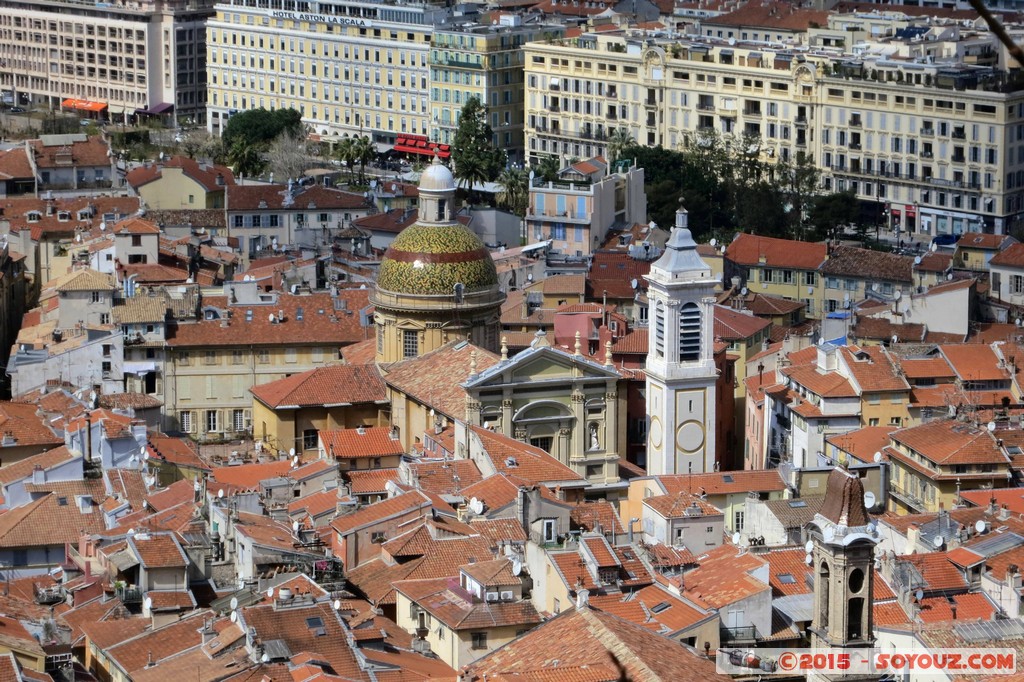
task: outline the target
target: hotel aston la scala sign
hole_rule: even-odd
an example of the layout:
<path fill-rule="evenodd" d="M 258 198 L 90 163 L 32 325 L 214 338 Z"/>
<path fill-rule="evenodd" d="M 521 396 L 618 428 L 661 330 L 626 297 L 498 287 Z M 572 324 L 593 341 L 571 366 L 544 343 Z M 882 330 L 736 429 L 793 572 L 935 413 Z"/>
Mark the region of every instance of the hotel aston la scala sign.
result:
<path fill-rule="evenodd" d="M 371 27 L 371 21 L 363 18 L 319 14 L 303 13 L 287 11 L 274 10 L 269 12 L 270 16 L 277 19 L 285 19 L 303 22 L 332 24 L 344 26 L 354 26 L 362 28 L 367 28 Z"/>

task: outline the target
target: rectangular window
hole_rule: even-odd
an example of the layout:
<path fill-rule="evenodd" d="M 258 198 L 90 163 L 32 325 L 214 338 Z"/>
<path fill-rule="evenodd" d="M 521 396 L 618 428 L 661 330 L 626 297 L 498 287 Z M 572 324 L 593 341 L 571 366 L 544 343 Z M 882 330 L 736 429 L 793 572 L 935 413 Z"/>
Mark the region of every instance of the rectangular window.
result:
<path fill-rule="evenodd" d="M 245 411 L 242 409 L 234 409 L 232 412 L 232 423 L 233 431 L 237 432 L 241 432 L 245 430 Z"/>
<path fill-rule="evenodd" d="M 235 349 L 232 353 L 232 365 L 239 365 L 243 364 L 244 358 L 243 352 Z"/>
<path fill-rule="evenodd" d="M 265 349 L 257 351 L 257 359 L 260 364 L 270 364 L 270 355 L 269 350 Z"/>
<path fill-rule="evenodd" d="M 207 432 L 219 432 L 219 410 L 207 410 L 205 422 Z"/>
<path fill-rule="evenodd" d="M 1020 275 L 1012 275 L 1010 278 L 1010 292 L 1013 294 L 1020 294 L 1024 293 L 1024 276 Z"/>
<path fill-rule="evenodd" d="M 99 303 L 100 301 L 100 297 L 101 295 L 99 291 L 94 291 L 92 292 L 91 293 L 91 301 L 94 303 Z"/>
<path fill-rule="evenodd" d="M 487 649 L 487 632 L 472 632 L 472 648 L 477 650 L 482 649 Z"/>
<path fill-rule="evenodd" d="M 181 432 L 189 433 L 193 433 L 193 415 L 191 411 L 183 411 L 179 413 L 179 422 Z"/>
<path fill-rule="evenodd" d="M 285 361 L 288 363 L 293 363 L 297 362 L 297 350 L 294 348 L 285 348 Z"/>
<path fill-rule="evenodd" d="M 415 330 L 403 330 L 403 358 L 412 358 L 418 356 L 418 332 Z"/>
<path fill-rule="evenodd" d="M 217 359 L 217 355 L 216 351 L 204 351 L 204 365 L 214 365 L 218 364 Z"/>
<path fill-rule="evenodd" d="M 303 449 L 306 450 L 316 449 L 318 444 L 318 431 L 315 429 L 307 429 L 303 431 Z"/>

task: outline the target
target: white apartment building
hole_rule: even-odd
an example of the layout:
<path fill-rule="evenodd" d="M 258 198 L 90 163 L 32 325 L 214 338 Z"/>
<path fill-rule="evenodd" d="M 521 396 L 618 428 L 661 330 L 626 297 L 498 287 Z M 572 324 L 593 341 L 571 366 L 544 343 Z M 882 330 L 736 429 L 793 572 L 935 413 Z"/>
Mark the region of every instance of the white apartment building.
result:
<path fill-rule="evenodd" d="M 70 0 L 3 0 L 0 4 L 0 88 L 4 101 L 52 110 L 74 111 L 119 123 L 137 114 L 174 116 L 178 121 L 190 120 L 204 121 L 206 110 L 204 23 L 212 10 L 212 0 L 114 0 L 110 2 L 83 3 Z"/>
<path fill-rule="evenodd" d="M 526 86 L 526 155 L 534 161 L 545 155 L 585 158 L 607 153 L 607 137 L 617 128 L 624 128 L 641 144 L 684 149 L 706 131 L 716 133 L 729 143 L 751 134 L 759 137 L 762 157 L 790 159 L 801 151 L 818 163 L 826 189 L 852 189 L 877 221 L 890 220 L 904 232 L 929 235 L 975 231 L 1006 233 L 1022 221 L 1024 205 L 1024 90 L 1012 92 L 1002 74 L 991 67 L 932 63 L 920 60 L 851 55 L 774 45 L 701 38 L 677 40 L 586 34 L 578 38 L 530 43 L 524 46 Z"/>
<path fill-rule="evenodd" d="M 447 14 L 447 9 L 422 3 L 314 2 L 291 0 L 258 1 L 234 0 L 216 5 L 216 14 L 207 24 L 209 108 L 208 130 L 220 134 L 230 115 L 242 110 L 295 108 L 317 136 L 328 137 L 369 135 L 381 151 L 403 134 L 428 135 L 428 51 L 434 24 Z"/>

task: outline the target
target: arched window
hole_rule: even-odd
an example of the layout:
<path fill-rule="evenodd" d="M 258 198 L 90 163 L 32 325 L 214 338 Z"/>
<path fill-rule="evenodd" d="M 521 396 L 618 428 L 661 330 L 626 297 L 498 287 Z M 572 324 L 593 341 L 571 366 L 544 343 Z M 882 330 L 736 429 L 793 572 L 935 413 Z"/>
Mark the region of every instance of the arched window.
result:
<path fill-rule="evenodd" d="M 680 311 L 679 346 L 679 361 L 696 361 L 700 359 L 701 347 L 701 315 L 699 307 L 696 303 L 691 302 L 683 305 Z"/>
<path fill-rule="evenodd" d="M 662 302 L 658 301 L 655 306 L 655 312 L 654 316 L 655 326 L 655 356 L 663 359 L 665 351 L 665 308 Z"/>

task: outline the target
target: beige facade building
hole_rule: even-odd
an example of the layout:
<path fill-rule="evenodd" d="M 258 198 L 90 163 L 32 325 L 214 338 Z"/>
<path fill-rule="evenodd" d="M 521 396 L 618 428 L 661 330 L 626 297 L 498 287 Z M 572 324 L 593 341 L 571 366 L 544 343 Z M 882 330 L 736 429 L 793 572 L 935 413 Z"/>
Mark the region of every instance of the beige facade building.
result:
<path fill-rule="evenodd" d="M 216 5 L 216 14 L 207 24 L 209 111 L 208 130 L 221 133 L 228 117 L 235 112 L 259 108 L 273 109 L 296 108 L 315 134 L 328 137 L 369 135 L 375 143 L 393 144 L 401 134 L 428 135 L 428 53 L 433 25 L 447 10 L 426 5 L 347 2 L 320 5 L 311 13 L 309 3 L 288 0 L 275 4 L 273 9 L 240 0 Z"/>
<path fill-rule="evenodd" d="M 712 133 L 731 143 L 753 135 L 763 159 L 795 159 L 798 153 L 806 154 L 821 168 L 825 190 L 853 190 L 864 205 L 866 216 L 890 222 L 902 232 L 929 235 L 975 231 L 1006 233 L 1021 222 L 1024 203 L 1024 166 L 1018 153 L 1017 129 L 1024 115 L 1024 91 L 1011 91 L 1001 74 L 990 67 L 944 63 L 920 59 L 889 60 L 869 54 L 854 67 L 838 53 L 808 52 L 708 38 L 674 42 L 628 38 L 621 35 L 586 34 L 576 39 L 548 40 L 525 45 L 527 157 L 534 160 L 551 155 L 583 158 L 608 153 L 606 138 L 617 128 L 626 129 L 639 144 L 681 149 Z"/>
<path fill-rule="evenodd" d="M 54 110 L 76 111 L 85 116 L 107 118 L 118 123 L 139 112 L 157 115 L 173 115 L 179 120 L 204 121 L 206 112 L 206 68 L 204 24 L 213 7 L 211 0 L 118 0 L 108 3 L 82 3 L 58 0 L 20 4 L 4 2 L 0 22 L 0 91 L 21 106 L 32 105 Z"/>

